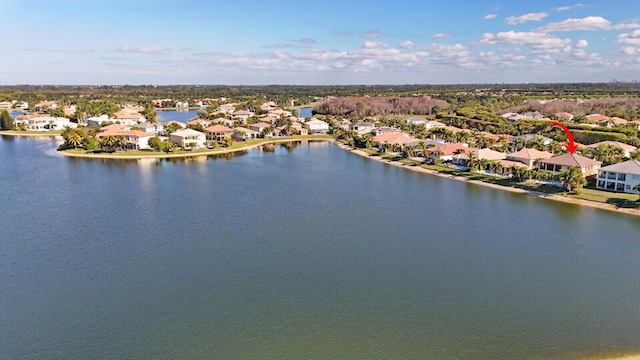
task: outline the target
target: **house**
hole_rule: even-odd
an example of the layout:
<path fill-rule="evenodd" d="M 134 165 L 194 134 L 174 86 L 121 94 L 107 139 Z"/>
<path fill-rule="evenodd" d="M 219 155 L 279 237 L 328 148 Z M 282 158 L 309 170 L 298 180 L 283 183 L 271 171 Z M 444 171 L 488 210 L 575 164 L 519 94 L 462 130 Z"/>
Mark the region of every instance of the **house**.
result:
<path fill-rule="evenodd" d="M 358 132 L 364 130 L 371 130 L 375 127 L 374 123 L 360 120 L 355 123 L 350 125 L 350 129 Z"/>
<path fill-rule="evenodd" d="M 487 148 L 479 149 L 472 148 L 466 151 L 453 155 L 452 162 L 455 164 L 461 165 L 468 166 L 468 161 L 471 154 L 473 154 L 477 159 L 493 161 L 502 160 L 506 159 L 507 154 Z"/>
<path fill-rule="evenodd" d="M 261 133 L 247 128 L 241 127 L 235 127 L 232 135 L 232 139 L 235 141 L 243 141 L 251 139 L 255 139 L 261 136 Z"/>
<path fill-rule="evenodd" d="M 574 115 L 570 113 L 566 112 L 557 112 L 559 113 L 555 113 L 555 117 L 559 120 L 564 121 L 570 121 L 573 119 Z"/>
<path fill-rule="evenodd" d="M 205 146 L 206 136 L 204 133 L 191 129 L 181 129 L 183 130 L 178 130 L 170 134 L 170 141 L 183 148 L 202 148 Z"/>
<path fill-rule="evenodd" d="M 203 127 L 203 128 L 209 126 L 211 123 L 211 121 L 209 120 L 197 118 L 195 119 L 190 120 L 185 124 L 190 125 L 199 125 Z"/>
<path fill-rule="evenodd" d="M 383 134 L 392 134 L 399 133 L 403 132 L 399 129 L 391 127 L 384 126 L 382 127 L 375 128 L 371 130 L 371 133 L 375 136 Z"/>
<path fill-rule="evenodd" d="M 272 124 L 278 120 L 278 118 L 273 116 L 265 115 L 267 116 L 264 116 L 259 119 L 260 121 L 261 122 L 270 123 Z"/>
<path fill-rule="evenodd" d="M 459 143 L 448 143 L 435 146 L 426 150 L 431 153 L 429 156 L 430 159 L 435 160 L 452 161 L 454 156 L 463 152 L 467 152 L 476 150 L 476 148 L 471 148 L 465 143 L 457 142 Z"/>
<path fill-rule="evenodd" d="M 586 115 L 587 120 L 591 121 L 592 122 L 599 123 L 605 121 L 605 122 L 608 121 L 609 117 L 601 114 L 589 114 L 591 115 Z"/>
<path fill-rule="evenodd" d="M 111 119 L 110 119 L 108 115 L 102 115 L 100 116 L 96 116 L 87 118 L 86 123 L 87 121 L 87 126 L 101 126 L 103 123 L 108 122 L 113 120 Z"/>
<path fill-rule="evenodd" d="M 13 107 L 13 103 L 9 101 L 1 101 L 0 104 L 0 109 L 11 109 Z"/>
<path fill-rule="evenodd" d="M 532 142 L 536 141 L 538 139 L 542 139 L 543 145 L 548 146 L 553 140 L 553 139 L 537 134 L 522 134 L 524 135 L 517 136 L 511 139 L 512 143 L 515 138 L 519 138 L 524 139 L 525 143 Z"/>
<path fill-rule="evenodd" d="M 308 129 L 304 128 L 302 124 L 296 122 L 292 124 L 289 131 L 290 131 L 292 135 L 308 135 Z"/>
<path fill-rule="evenodd" d="M 219 124 L 211 125 L 204 129 L 206 133 L 210 134 L 210 138 L 215 140 L 218 142 L 222 142 L 226 138 L 230 138 L 234 131 L 233 129 Z"/>
<path fill-rule="evenodd" d="M 149 139 L 155 135 L 150 133 L 139 130 L 131 130 L 124 132 L 120 133 L 119 136 L 123 136 L 126 141 L 126 147 L 130 149 L 149 149 L 151 148 L 148 143 Z"/>
<path fill-rule="evenodd" d="M 598 161 L 576 154 L 567 153 L 567 154 L 539 160 L 538 165 L 538 170 L 540 171 L 552 173 L 558 173 L 569 170 L 570 167 L 575 166 L 580 168 L 585 177 L 597 175 L 602 163 Z"/>
<path fill-rule="evenodd" d="M 596 182 L 596 188 L 604 190 L 631 193 L 637 193 L 633 188 L 640 183 L 640 161 L 633 160 L 623 162 L 603 167 L 599 170 Z"/>
<path fill-rule="evenodd" d="M 541 151 L 536 149 L 530 148 L 525 148 L 513 153 L 507 154 L 506 159 L 507 160 L 518 162 L 525 164 L 529 169 L 533 169 L 535 162 L 541 159 L 545 159 L 552 158 L 553 154 L 545 151 Z"/>
<path fill-rule="evenodd" d="M 75 128 L 77 127 L 77 123 L 71 122 L 68 118 L 47 116 L 40 114 L 24 114 L 16 117 L 15 122 L 16 125 L 21 124 L 25 124 L 28 130 L 38 131 L 61 130 L 66 127 Z"/>
<path fill-rule="evenodd" d="M 428 120 L 427 119 L 416 116 L 412 116 L 403 120 L 403 122 L 409 125 L 422 125 L 426 124 Z"/>
<path fill-rule="evenodd" d="M 258 122 L 258 123 L 251 124 L 249 125 L 249 129 L 250 129 L 261 134 L 267 128 L 271 126 L 271 124 L 266 123 L 262 122 Z"/>
<path fill-rule="evenodd" d="M 185 123 L 174 120 L 164 120 L 166 121 L 161 121 L 160 124 L 163 128 L 163 132 L 169 125 L 175 124 L 178 124 L 182 129 L 186 128 L 186 124 Z"/>
<path fill-rule="evenodd" d="M 231 127 L 234 125 L 234 121 L 226 118 L 220 117 L 219 117 L 212 120 L 211 121 L 212 124 L 221 124 L 226 126 Z"/>
<path fill-rule="evenodd" d="M 396 149 L 401 150 L 405 148 L 406 146 L 417 145 L 420 143 L 420 139 L 414 138 L 405 133 L 393 133 L 389 134 L 384 134 L 378 135 L 373 137 L 373 141 L 377 142 L 379 150 L 384 151 L 393 151 Z"/>
<path fill-rule="evenodd" d="M 34 111 L 39 112 L 47 112 L 48 110 L 57 108 L 57 103 L 54 101 L 43 101 L 36 103 L 34 106 Z"/>
<path fill-rule="evenodd" d="M 266 111 L 276 110 L 277 106 L 276 102 L 272 101 L 268 101 L 261 104 L 261 110 Z"/>
<path fill-rule="evenodd" d="M 220 112 L 226 114 L 230 114 L 236 111 L 235 110 L 236 105 L 234 104 L 224 104 L 220 106 L 219 111 Z"/>
<path fill-rule="evenodd" d="M 137 126 L 140 130 L 145 132 L 148 133 L 157 135 L 159 133 L 164 131 L 164 127 L 162 124 L 158 123 L 150 123 L 146 122 L 144 123 L 138 124 Z"/>
<path fill-rule="evenodd" d="M 446 126 L 445 124 L 438 121 L 432 120 L 428 120 L 425 124 L 425 128 L 428 130 L 435 128 L 445 128 Z"/>
<path fill-rule="evenodd" d="M 129 125 L 136 125 L 140 123 L 146 122 L 146 119 L 136 110 L 132 108 L 126 108 L 115 113 L 113 118 L 108 120 L 115 122 L 118 122 L 122 124 Z"/>
<path fill-rule="evenodd" d="M 175 103 L 175 107 L 178 108 L 188 108 L 189 106 L 189 105 L 188 101 L 178 101 Z"/>
<path fill-rule="evenodd" d="M 591 149 L 595 149 L 602 145 L 607 145 L 614 146 L 620 148 L 624 151 L 624 157 L 625 157 L 629 158 L 631 153 L 637 150 L 637 147 L 627 144 L 615 141 L 604 141 L 596 143 L 589 145 L 586 146 Z"/>
<path fill-rule="evenodd" d="M 327 134 L 329 130 L 329 124 L 321 120 L 316 119 L 312 119 L 308 121 L 303 125 L 308 129 L 309 134 Z"/>
<path fill-rule="evenodd" d="M 245 121 L 250 117 L 254 115 L 256 115 L 252 112 L 247 110 L 241 110 L 231 113 L 232 119 L 237 120 Z"/>

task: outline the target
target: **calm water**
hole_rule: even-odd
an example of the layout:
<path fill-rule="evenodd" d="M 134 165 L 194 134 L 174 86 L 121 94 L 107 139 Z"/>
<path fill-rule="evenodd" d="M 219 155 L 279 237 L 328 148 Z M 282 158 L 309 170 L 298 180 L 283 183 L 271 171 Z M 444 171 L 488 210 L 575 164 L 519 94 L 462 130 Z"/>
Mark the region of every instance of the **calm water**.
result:
<path fill-rule="evenodd" d="M 298 110 L 298 114 L 299 116 L 307 118 L 308 117 L 312 117 L 313 114 L 312 113 L 313 108 L 311 107 L 304 107 L 299 109 Z"/>
<path fill-rule="evenodd" d="M 116 161 L 69 159 L 55 154 L 56 141 L 0 137 L 0 203 L 3 209 L 0 249 L 0 359 L 178 358 L 183 359 L 529 359 L 572 358 L 616 352 L 640 352 L 640 219 L 630 216 L 546 201 L 408 171 L 352 155 L 326 142 L 250 151 L 237 157 L 180 161 Z"/>
<path fill-rule="evenodd" d="M 198 109 L 191 109 L 187 110 L 154 110 L 158 115 L 157 121 L 162 121 L 173 120 L 182 122 L 186 122 L 190 120 L 194 119 L 198 117 Z"/>

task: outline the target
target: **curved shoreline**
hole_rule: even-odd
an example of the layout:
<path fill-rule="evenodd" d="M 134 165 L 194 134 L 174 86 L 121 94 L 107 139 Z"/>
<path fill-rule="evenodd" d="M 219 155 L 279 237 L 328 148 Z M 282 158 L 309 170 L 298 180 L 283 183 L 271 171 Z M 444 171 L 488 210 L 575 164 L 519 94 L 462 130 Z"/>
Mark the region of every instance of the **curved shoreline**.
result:
<path fill-rule="evenodd" d="M 369 159 L 381 162 L 408 170 L 424 173 L 477 185 L 488 187 L 495 189 L 533 196 L 543 199 L 558 201 L 570 204 L 585 206 L 627 214 L 629 215 L 640 216 L 640 210 L 619 208 L 614 205 L 596 202 L 587 200 L 570 198 L 560 195 L 550 194 L 534 191 L 488 183 L 477 180 L 469 179 L 465 177 L 441 173 L 435 170 L 432 170 L 417 166 L 410 166 L 394 161 L 390 161 L 376 157 L 372 157 L 367 153 L 361 150 L 355 149 L 337 141 L 333 141 L 337 146 L 345 150 Z"/>
<path fill-rule="evenodd" d="M 292 138 L 270 139 L 266 141 L 237 148 L 229 149 L 215 149 L 206 151 L 191 153 L 169 154 L 132 155 L 131 156 L 114 154 L 78 154 L 65 151 L 58 151 L 59 154 L 70 157 L 84 158 L 103 159 L 133 160 L 144 159 L 182 158 L 190 158 L 202 156 L 207 156 L 225 154 L 253 149 L 264 145 L 300 141 L 319 141 L 324 142 L 333 141 L 333 139 L 329 137 L 310 137 L 308 138 Z"/>
<path fill-rule="evenodd" d="M 488 183 L 459 176 L 447 174 L 417 166 L 407 166 L 401 163 L 393 161 L 389 161 L 378 157 L 372 157 L 367 153 L 361 150 L 353 148 L 342 143 L 329 136 L 312 136 L 310 137 L 269 139 L 258 143 L 232 149 L 213 150 L 194 153 L 168 154 L 136 155 L 129 156 L 114 154 L 82 154 L 70 153 L 66 151 L 58 151 L 58 153 L 64 156 L 79 158 L 106 159 L 128 160 L 149 159 L 178 158 L 190 158 L 202 156 L 220 155 L 225 154 L 253 149 L 265 145 L 290 142 L 295 141 L 313 141 L 332 142 L 341 149 L 366 158 L 409 170 L 492 188 L 495 189 L 533 196 L 544 199 L 562 202 L 575 205 L 584 206 L 622 213 L 635 216 L 640 216 L 640 210 L 615 207 L 615 205 L 580 199 L 571 198 L 560 195 L 549 194 L 535 191 Z M 61 137 L 61 134 L 45 134 L 21 133 L 17 132 L 5 133 L 0 130 L 0 135 L 32 137 Z"/>

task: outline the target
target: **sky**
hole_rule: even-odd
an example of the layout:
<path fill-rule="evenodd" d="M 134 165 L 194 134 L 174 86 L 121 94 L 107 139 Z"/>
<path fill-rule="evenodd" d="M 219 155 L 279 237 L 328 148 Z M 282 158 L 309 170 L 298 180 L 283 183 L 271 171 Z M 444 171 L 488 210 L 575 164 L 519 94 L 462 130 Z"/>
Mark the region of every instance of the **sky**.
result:
<path fill-rule="evenodd" d="M 3 35 L 0 56 L 0 84 L 117 85 L 169 85 L 173 84 L 230 85 L 334 85 L 589 82 L 629 81 L 640 80 L 640 0 L 595 0 L 582 2 L 541 0 L 531 1 L 495 0 L 377 0 L 283 0 L 277 1 L 233 0 L 0 0 L 0 31 Z"/>

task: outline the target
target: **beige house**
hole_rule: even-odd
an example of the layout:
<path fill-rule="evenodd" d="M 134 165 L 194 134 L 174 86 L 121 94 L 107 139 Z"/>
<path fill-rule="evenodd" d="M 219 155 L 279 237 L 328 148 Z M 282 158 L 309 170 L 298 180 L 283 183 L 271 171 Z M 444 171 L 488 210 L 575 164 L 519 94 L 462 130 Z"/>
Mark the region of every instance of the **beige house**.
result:
<path fill-rule="evenodd" d="M 602 163 L 598 161 L 576 154 L 571 154 L 566 154 L 546 159 L 539 160 L 538 165 L 538 170 L 540 171 L 552 173 L 558 173 L 569 170 L 569 168 L 575 166 L 580 168 L 585 176 L 586 177 L 597 175 Z"/>
<path fill-rule="evenodd" d="M 533 169 L 535 162 L 541 159 L 545 159 L 552 158 L 553 154 L 545 151 L 541 151 L 536 149 L 530 148 L 525 148 L 513 153 L 507 154 L 506 159 L 507 160 L 519 162 L 527 165 L 528 169 Z"/>
<path fill-rule="evenodd" d="M 206 140 L 206 136 L 204 133 L 191 129 L 182 129 L 174 132 L 170 134 L 170 141 L 181 147 L 186 148 L 204 148 Z"/>
<path fill-rule="evenodd" d="M 234 131 L 233 129 L 219 124 L 215 124 L 217 125 L 212 125 L 204 129 L 206 133 L 210 134 L 211 139 L 215 140 L 218 142 L 222 142 L 226 138 L 230 138 Z"/>

